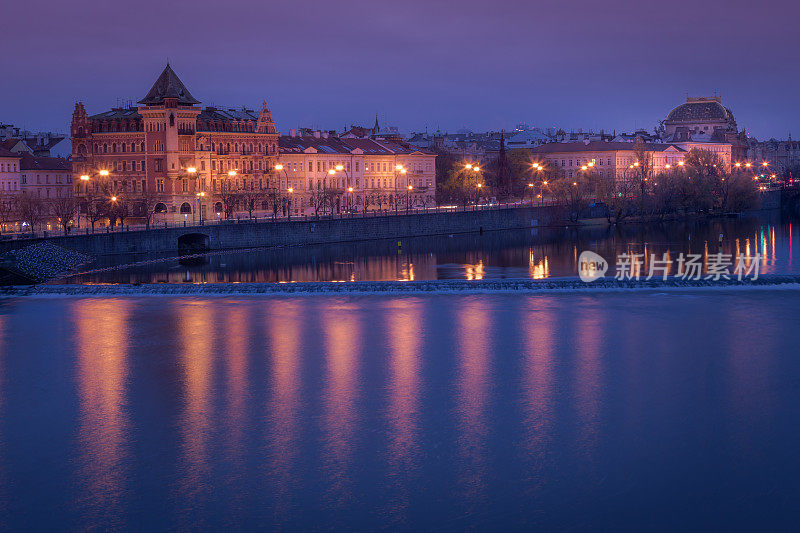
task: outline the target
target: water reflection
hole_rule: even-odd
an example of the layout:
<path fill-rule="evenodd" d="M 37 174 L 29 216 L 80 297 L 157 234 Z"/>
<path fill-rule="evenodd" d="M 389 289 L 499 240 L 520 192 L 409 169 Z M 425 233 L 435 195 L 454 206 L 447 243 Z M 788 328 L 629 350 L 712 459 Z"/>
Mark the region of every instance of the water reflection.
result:
<path fill-rule="evenodd" d="M 297 452 L 299 445 L 299 413 L 301 398 L 300 356 L 303 348 L 302 342 L 303 307 L 297 302 L 289 300 L 280 300 L 269 305 L 265 313 L 267 320 L 267 331 L 270 341 L 270 373 L 272 396 L 269 400 L 269 417 L 265 425 L 266 436 L 269 448 L 269 471 L 264 474 L 270 481 L 270 488 L 275 501 L 275 508 L 273 514 L 273 523 L 280 523 L 288 517 L 293 494 L 297 485 L 296 475 L 293 471 L 297 458 Z"/>
<path fill-rule="evenodd" d="M 602 366 L 604 350 L 604 308 L 591 300 L 587 299 L 582 305 L 583 311 L 575 319 L 575 335 L 576 349 L 574 354 L 576 407 L 580 431 L 576 443 L 584 456 L 591 460 L 596 452 L 600 419 L 600 406 L 601 380 L 603 376 Z"/>
<path fill-rule="evenodd" d="M 129 364 L 128 360 L 131 301 L 126 299 L 113 300 L 88 298 L 77 301 L 73 310 L 77 358 L 77 379 L 80 414 L 78 428 L 80 478 L 83 482 L 75 505 L 85 508 L 83 528 L 116 528 L 125 523 L 126 504 L 125 493 L 129 479 L 126 467 L 129 453 L 127 436 L 130 426 L 126 408 L 126 388 Z"/>
<path fill-rule="evenodd" d="M 394 496 L 389 513 L 393 523 L 403 520 L 409 504 L 411 481 L 417 473 L 419 453 L 420 374 L 422 352 L 423 318 L 424 306 L 420 299 L 403 299 L 392 303 L 386 311 L 386 329 L 390 350 L 388 355 L 389 361 L 388 411 L 387 415 L 389 422 L 388 471 L 394 490 Z"/>
<path fill-rule="evenodd" d="M 551 429 L 554 422 L 553 402 L 557 343 L 556 334 L 557 321 L 552 310 L 537 308 L 537 302 L 541 302 L 541 298 L 532 298 L 531 303 L 533 308 L 530 313 L 521 315 L 522 320 L 518 325 L 518 329 L 523 335 L 521 390 L 524 396 L 523 401 L 524 432 L 526 440 L 524 453 L 531 460 L 535 479 L 532 489 L 538 489 L 543 481 L 541 474 L 550 460 Z"/>
<path fill-rule="evenodd" d="M 460 489 L 468 502 L 478 502 L 485 498 L 487 459 L 485 447 L 488 433 L 487 413 L 489 396 L 490 364 L 489 356 L 491 348 L 490 340 L 492 331 L 491 313 L 479 299 L 469 298 L 460 309 L 455 318 L 457 351 L 456 416 L 458 435 L 456 444 L 460 469 L 458 476 Z"/>
<path fill-rule="evenodd" d="M 179 425 L 180 433 L 182 469 L 179 488 L 180 501 L 184 502 L 184 512 L 202 505 L 206 483 L 211 465 L 209 443 L 212 436 L 212 427 L 213 413 L 212 404 L 213 348 L 216 342 L 216 314 L 212 302 L 188 301 L 176 301 L 173 310 L 177 318 L 180 346 L 177 356 L 182 375 L 183 394 L 182 403 L 183 411 Z"/>
<path fill-rule="evenodd" d="M 176 259 L 69 278 L 68 282 L 89 283 L 188 283 L 251 282 L 431 280 L 435 279 L 542 278 L 577 275 L 577 258 L 583 250 L 592 250 L 609 260 L 612 274 L 616 259 L 621 253 L 641 254 L 643 276 L 648 274 L 652 257 L 659 259 L 667 252 L 674 260 L 681 253 L 701 254 L 705 272 L 711 255 L 721 252 L 738 256 L 737 241 L 751 240 L 753 251 L 761 254 L 761 273 L 794 273 L 791 223 L 768 217 L 656 223 L 645 225 L 622 225 L 614 227 L 550 228 L 456 235 L 452 236 L 409 238 L 400 241 L 392 240 L 239 252 L 212 253 L 202 264 L 182 264 Z M 132 256 L 127 258 L 101 259 L 97 266 L 107 266 L 108 262 L 138 262 L 147 257 Z"/>
<path fill-rule="evenodd" d="M 324 468 L 328 483 L 326 498 L 334 506 L 344 505 L 352 496 L 352 466 L 357 415 L 355 402 L 358 394 L 360 343 L 363 335 L 362 326 L 356 305 L 343 303 L 328 308 L 321 318 L 322 334 L 324 339 L 327 377 L 326 375 L 323 403 L 324 444 L 325 452 L 323 456 Z"/>

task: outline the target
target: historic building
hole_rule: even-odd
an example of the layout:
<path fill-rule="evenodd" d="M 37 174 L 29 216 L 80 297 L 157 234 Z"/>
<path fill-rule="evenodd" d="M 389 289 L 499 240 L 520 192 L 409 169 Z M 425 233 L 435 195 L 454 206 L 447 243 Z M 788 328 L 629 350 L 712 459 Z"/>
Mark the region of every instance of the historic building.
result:
<path fill-rule="evenodd" d="M 550 143 L 531 149 L 534 158 L 549 163 L 549 167 L 556 169 L 567 177 L 574 177 L 583 171 L 583 167 L 591 163 L 592 172 L 596 173 L 601 177 L 624 179 L 630 174 L 631 166 L 636 163 L 637 157 L 634 150 L 635 144 L 630 142 L 596 142 L 562 143 Z M 673 144 L 645 143 L 646 150 L 652 157 L 654 174 L 679 165 L 686 155 L 686 150 Z"/>
<path fill-rule="evenodd" d="M 267 105 L 263 104 L 261 110 L 202 108 L 168 64 L 138 106 L 116 108 L 89 116 L 81 102 L 75 105 L 71 127 L 73 174 L 76 195 L 87 201 L 100 196 L 129 204 L 132 216 L 142 217 L 148 211 L 158 213 L 166 220 L 183 220 L 209 217 L 224 197 L 229 198 L 233 192 L 258 187 L 269 188 L 278 155 L 278 134 Z"/>
<path fill-rule="evenodd" d="M 312 136 L 280 136 L 281 191 L 289 191 L 287 198 L 293 214 L 348 210 L 357 211 L 380 209 L 433 207 L 435 203 L 435 154 L 400 141 L 351 137 L 343 138 L 319 132 Z"/>
<path fill-rule="evenodd" d="M 20 162 L 20 188 L 22 192 L 44 199 L 66 198 L 72 196 L 73 190 L 72 179 L 73 181 L 72 170 L 70 162 L 63 158 L 42 156 L 38 157 L 28 152 L 22 152 Z"/>
<path fill-rule="evenodd" d="M 21 155 L 0 146 L 0 193 L 6 194 L 19 192 L 21 178 L 20 163 Z"/>
<path fill-rule="evenodd" d="M 663 124 L 664 128 L 663 142 L 676 145 L 688 151 L 695 147 L 717 153 L 730 169 L 733 164 L 746 160 L 748 147 L 747 138 L 744 132 L 740 132 L 731 110 L 722 105 L 720 96 L 715 95 L 711 97 L 687 97 L 686 102 L 671 110 Z"/>
<path fill-rule="evenodd" d="M 130 207 L 129 216 L 142 217 L 149 213 L 158 214 L 158 220 L 175 221 L 271 214 L 299 214 L 376 208 L 433 206 L 435 190 L 435 155 L 395 139 L 357 138 L 354 134 L 343 138 L 320 132 L 280 137 L 266 103 L 261 110 L 202 108 L 168 64 L 145 97 L 137 105 L 118 108 L 90 116 L 80 102 L 75 105 L 71 128 L 74 193 L 83 200 L 84 212 L 89 201 L 107 201 L 111 198 Z"/>

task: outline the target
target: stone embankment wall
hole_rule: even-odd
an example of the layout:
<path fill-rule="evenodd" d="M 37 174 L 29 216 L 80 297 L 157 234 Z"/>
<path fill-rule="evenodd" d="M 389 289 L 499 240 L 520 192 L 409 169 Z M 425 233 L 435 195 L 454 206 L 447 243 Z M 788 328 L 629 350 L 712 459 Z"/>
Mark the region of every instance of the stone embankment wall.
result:
<path fill-rule="evenodd" d="M 0 253 L 45 240 L 56 245 L 94 255 L 167 252 L 178 251 L 180 238 L 191 246 L 202 242 L 211 250 L 358 241 L 362 240 L 448 234 L 534 227 L 554 225 L 561 221 L 563 212 L 557 207 L 534 207 L 495 208 L 487 210 L 422 213 L 342 218 L 299 219 L 279 222 L 263 221 L 254 222 L 243 220 L 238 222 L 133 231 L 119 231 L 110 233 L 80 234 L 34 239 L 0 241 Z"/>

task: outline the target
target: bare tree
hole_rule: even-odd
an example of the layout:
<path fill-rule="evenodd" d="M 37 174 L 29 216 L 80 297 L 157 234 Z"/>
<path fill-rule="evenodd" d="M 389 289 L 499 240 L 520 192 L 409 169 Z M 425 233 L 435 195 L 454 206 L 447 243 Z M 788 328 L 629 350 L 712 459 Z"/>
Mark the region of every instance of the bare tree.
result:
<path fill-rule="evenodd" d="M 11 194 L 7 192 L 2 192 L 0 195 L 0 230 L 2 230 L 2 226 L 6 225 L 17 220 L 17 202 L 18 194 Z"/>
<path fill-rule="evenodd" d="M 50 207 L 50 213 L 56 218 L 58 225 L 62 228 L 64 235 L 67 235 L 72 224 L 76 219 L 78 208 L 78 203 L 77 199 L 71 196 L 56 198 L 49 201 Z"/>
<path fill-rule="evenodd" d="M 24 192 L 19 195 L 17 205 L 17 211 L 22 222 L 29 225 L 32 234 L 37 226 L 41 225 L 47 214 L 47 207 L 43 199 L 27 192 Z"/>
<path fill-rule="evenodd" d="M 634 142 L 633 151 L 635 160 L 631 167 L 631 177 L 639 193 L 639 209 L 641 217 L 646 214 L 645 203 L 649 185 L 654 172 L 653 153 L 648 149 L 647 145 L 641 137 L 637 137 Z"/>

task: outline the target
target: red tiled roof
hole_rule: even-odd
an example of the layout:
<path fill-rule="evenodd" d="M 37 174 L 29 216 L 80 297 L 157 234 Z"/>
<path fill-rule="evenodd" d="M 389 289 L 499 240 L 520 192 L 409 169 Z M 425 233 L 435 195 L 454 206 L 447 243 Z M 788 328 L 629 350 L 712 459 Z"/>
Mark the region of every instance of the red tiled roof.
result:
<path fill-rule="evenodd" d="M 20 166 L 21 170 L 39 170 L 62 171 L 71 171 L 71 163 L 64 158 L 56 157 L 37 157 L 29 153 L 20 154 L 22 159 Z"/>

